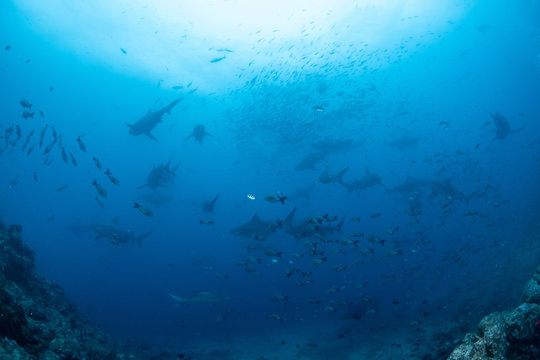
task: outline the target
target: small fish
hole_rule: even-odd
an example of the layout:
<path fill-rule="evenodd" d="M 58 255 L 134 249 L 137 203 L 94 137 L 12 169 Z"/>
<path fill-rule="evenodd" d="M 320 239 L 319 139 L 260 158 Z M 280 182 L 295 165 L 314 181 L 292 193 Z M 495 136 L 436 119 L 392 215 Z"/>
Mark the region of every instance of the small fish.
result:
<path fill-rule="evenodd" d="M 327 222 L 331 222 L 336 221 L 338 220 L 338 216 L 337 215 L 333 217 L 329 217 L 331 216 L 327 213 L 322 216 Z"/>
<path fill-rule="evenodd" d="M 78 142 L 80 148 L 83 152 L 87 152 L 86 145 L 83 143 L 81 137 L 84 135 L 80 135 L 77 139 L 76 141 Z"/>
<path fill-rule="evenodd" d="M 49 144 L 45 149 L 43 153 L 45 155 L 49 153 L 52 149 L 54 145 L 54 141 L 53 143 Z"/>
<path fill-rule="evenodd" d="M 314 106 L 313 109 L 314 110 L 318 112 L 324 112 L 324 108 L 319 106 Z"/>
<path fill-rule="evenodd" d="M 234 51 L 227 48 L 219 48 L 221 49 L 216 49 L 217 52 L 227 52 L 231 53 Z"/>
<path fill-rule="evenodd" d="M 384 246 L 384 242 L 385 244 L 386 240 L 382 239 L 375 235 L 369 235 L 366 240 L 374 244 L 380 244 Z"/>
<path fill-rule="evenodd" d="M 275 314 L 271 314 L 268 316 L 272 319 L 278 320 L 283 323 L 286 319 L 283 317 L 279 315 Z"/>
<path fill-rule="evenodd" d="M 100 201 L 96 196 L 95 200 L 100 207 L 104 208 L 104 205 L 102 201 Z"/>
<path fill-rule="evenodd" d="M 123 54 L 127 54 L 126 50 L 125 50 L 122 48 L 120 48 L 120 50 Z"/>
<path fill-rule="evenodd" d="M 43 142 L 44 136 L 48 127 L 48 124 L 46 124 L 41 133 L 40 138 L 39 146 L 41 149 Z"/>
<path fill-rule="evenodd" d="M 61 156 L 62 156 L 62 160 L 67 164 L 68 164 L 68 160 L 67 155 L 65 151 L 64 147 L 61 148 L 62 151 Z"/>
<path fill-rule="evenodd" d="M 37 111 L 42 118 L 44 118 L 45 117 L 43 111 L 41 109 L 37 109 Z"/>
<path fill-rule="evenodd" d="M 53 137 L 55 141 L 57 140 L 58 136 L 56 130 L 54 126 L 51 127 Z"/>
<path fill-rule="evenodd" d="M 34 112 L 30 112 L 25 110 L 24 112 L 23 110 L 22 117 L 26 119 L 30 118 L 34 118 L 33 117 L 35 113 Z"/>
<path fill-rule="evenodd" d="M 31 109 L 33 105 L 34 104 L 32 104 L 26 99 L 21 99 L 19 102 L 22 107 L 27 109 Z"/>
<path fill-rule="evenodd" d="M 112 174 L 108 168 L 107 170 L 104 174 L 108 176 L 109 179 L 114 185 L 119 186 L 119 181 L 117 177 L 115 177 L 113 173 Z"/>
<path fill-rule="evenodd" d="M 265 196 L 265 200 L 273 203 L 276 202 L 281 202 L 283 206 L 284 204 L 285 206 L 285 201 L 287 198 L 288 197 L 284 196 L 279 192 L 275 193 L 272 193 Z"/>
<path fill-rule="evenodd" d="M 20 184 L 20 181 L 18 176 L 16 176 L 16 177 L 10 180 L 8 184 L 10 187 Z"/>
<path fill-rule="evenodd" d="M 200 224 L 211 225 L 215 224 L 216 223 L 212 220 L 200 220 Z"/>
<path fill-rule="evenodd" d="M 91 160 L 93 160 L 96 166 L 99 170 L 102 170 L 102 165 L 99 159 L 95 157 Z"/>
<path fill-rule="evenodd" d="M 34 130 L 33 130 L 27 135 L 29 136 L 27 136 L 22 148 L 22 151 L 25 151 L 26 148 L 30 140 L 30 139 L 34 133 Z"/>
<path fill-rule="evenodd" d="M 55 215 L 50 216 L 47 220 L 49 222 L 51 222 L 55 217 Z"/>
<path fill-rule="evenodd" d="M 75 166 L 77 166 L 77 162 L 75 158 L 72 153 L 70 153 L 70 156 L 73 166 L 77 167 Z"/>
<path fill-rule="evenodd" d="M 33 178 L 35 182 L 38 182 L 38 177 L 36 172 L 33 173 Z"/>
<path fill-rule="evenodd" d="M 134 208 L 138 209 L 143 215 L 153 218 L 154 216 L 152 210 L 147 207 L 141 205 L 136 202 L 134 204 Z"/>
<path fill-rule="evenodd" d="M 175 90 L 179 90 L 183 88 L 183 86 L 179 85 L 175 85 L 177 86 L 173 86 L 172 89 Z"/>
<path fill-rule="evenodd" d="M 215 58 L 211 60 L 210 59 L 210 63 L 216 63 L 221 61 L 225 59 L 227 57 L 224 55 L 221 57 Z"/>
<path fill-rule="evenodd" d="M 224 280 L 228 279 L 228 275 L 224 274 L 217 274 L 216 273 L 215 278 L 219 280 Z"/>
<path fill-rule="evenodd" d="M 26 155 L 30 155 L 36 146 L 36 143 L 33 143 L 32 146 L 31 145 L 29 150 L 28 148 L 28 152 L 27 150 Z"/>
<path fill-rule="evenodd" d="M 98 184 L 96 180 L 94 179 L 92 183 L 92 184 L 96 189 L 99 195 L 106 199 L 107 196 L 107 192 L 105 188 L 99 184 Z"/>
<path fill-rule="evenodd" d="M 58 187 L 56 191 L 59 192 L 60 192 L 66 189 L 68 186 L 66 183 L 65 185 L 59 187 L 59 189 Z"/>
<path fill-rule="evenodd" d="M 15 147 L 22 136 L 22 134 L 20 126 L 17 123 L 16 128 L 16 139 L 13 141 L 12 146 Z"/>

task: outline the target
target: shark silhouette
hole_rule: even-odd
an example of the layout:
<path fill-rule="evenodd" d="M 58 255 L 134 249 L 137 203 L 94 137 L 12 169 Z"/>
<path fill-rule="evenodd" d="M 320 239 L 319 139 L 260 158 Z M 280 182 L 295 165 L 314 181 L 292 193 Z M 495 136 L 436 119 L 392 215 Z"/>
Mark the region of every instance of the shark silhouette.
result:
<path fill-rule="evenodd" d="M 250 220 L 250 221 L 237 227 L 230 231 L 231 234 L 241 237 L 252 238 L 258 238 L 262 239 L 271 233 L 275 232 L 280 226 L 280 222 L 262 221 L 256 212 Z"/>
<path fill-rule="evenodd" d="M 296 212 L 296 207 L 295 206 L 291 212 L 288 215 L 283 222 L 283 228 L 285 232 L 294 236 L 297 238 L 302 238 L 318 236 L 325 236 L 334 232 L 342 233 L 342 228 L 345 218 L 344 216 L 335 226 L 329 225 L 313 224 L 307 221 L 297 224 L 293 224 L 294 217 Z"/>
<path fill-rule="evenodd" d="M 145 233 L 141 235 L 137 235 L 132 231 L 123 229 L 118 226 L 118 220 L 119 219 L 115 218 L 112 223 L 108 224 L 102 223 L 95 223 L 90 225 L 90 228 L 94 231 L 96 235 L 96 239 L 105 238 L 109 240 L 109 242 L 116 245 L 126 243 L 136 243 L 140 246 L 142 245 L 142 241 L 149 235 L 151 234 L 151 231 Z"/>
<path fill-rule="evenodd" d="M 340 178 L 338 179 L 338 183 L 344 186 L 348 191 L 350 193 L 355 190 L 362 190 L 374 186 L 378 185 L 382 185 L 381 179 L 382 180 L 381 176 L 366 169 L 365 175 L 361 178 L 350 183 L 346 183 Z"/>
<path fill-rule="evenodd" d="M 218 195 L 216 195 L 212 201 L 204 201 L 203 206 L 203 211 L 205 212 L 209 212 L 213 214 L 214 214 L 214 210 L 215 204 L 219 197 L 219 193 Z"/>
<path fill-rule="evenodd" d="M 205 130 L 205 126 L 199 124 L 194 127 L 192 134 L 191 134 L 184 139 L 185 140 L 190 139 L 188 138 L 193 137 L 202 145 L 202 143 L 204 136 L 211 136 L 211 134 L 207 133 Z"/>
<path fill-rule="evenodd" d="M 523 130 L 523 127 L 518 130 L 512 130 L 510 126 L 509 120 L 506 117 L 499 113 L 490 113 L 488 114 L 493 118 L 496 129 L 496 137 L 498 140 L 502 140 L 506 138 L 510 133 L 514 133 L 519 132 Z"/>
<path fill-rule="evenodd" d="M 170 114 L 171 109 L 179 102 L 184 98 L 180 98 L 175 100 L 168 105 L 159 110 L 153 112 L 149 110 L 148 113 L 133 124 L 125 124 L 130 128 L 129 133 L 132 135 L 137 136 L 142 134 L 146 135 L 155 141 L 158 141 L 151 133 L 157 124 L 162 121 L 162 117 L 165 113 Z"/>
<path fill-rule="evenodd" d="M 157 166 L 152 169 L 147 177 L 147 183 L 136 188 L 141 188 L 148 187 L 154 189 L 161 187 L 169 188 L 175 185 L 174 181 L 176 177 L 176 172 L 180 164 L 178 164 L 171 168 L 172 157 L 166 165 L 162 164 Z"/>

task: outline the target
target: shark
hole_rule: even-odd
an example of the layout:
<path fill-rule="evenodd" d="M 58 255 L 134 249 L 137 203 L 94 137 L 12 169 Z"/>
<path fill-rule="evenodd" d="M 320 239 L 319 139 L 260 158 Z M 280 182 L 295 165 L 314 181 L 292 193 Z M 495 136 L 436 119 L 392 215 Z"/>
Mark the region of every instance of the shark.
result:
<path fill-rule="evenodd" d="M 204 136 L 211 136 L 211 134 L 207 133 L 204 125 L 199 124 L 194 127 L 192 134 L 191 134 L 184 139 L 185 140 L 190 139 L 188 138 L 194 137 L 202 146 L 202 143 Z"/>
<path fill-rule="evenodd" d="M 204 201 L 203 206 L 203 210 L 204 212 L 208 212 L 214 214 L 215 214 L 214 211 L 215 204 L 219 197 L 219 194 L 215 196 L 213 200 L 209 201 Z"/>
<path fill-rule="evenodd" d="M 170 293 L 168 294 L 171 298 L 176 304 L 176 306 L 188 305 L 193 304 L 206 304 L 219 303 L 224 302 L 231 299 L 227 296 L 208 291 L 198 291 L 193 294 L 187 297 L 180 297 Z"/>
<path fill-rule="evenodd" d="M 492 118 L 494 122 L 496 129 L 496 137 L 498 140 L 502 140 L 506 138 L 510 133 L 514 133 L 519 132 L 523 130 L 523 127 L 518 130 L 512 130 L 510 126 L 509 120 L 504 116 L 499 113 L 492 113 L 490 112 L 489 114 Z"/>
<path fill-rule="evenodd" d="M 348 167 L 345 168 L 336 173 L 331 171 L 330 171 L 328 167 L 327 166 L 320 175 L 318 179 L 318 182 L 325 184 L 329 184 L 335 182 L 340 182 L 343 176 L 348 169 Z"/>
<path fill-rule="evenodd" d="M 255 213 L 252 218 L 248 222 L 241 225 L 231 230 L 230 233 L 236 236 L 247 238 L 258 238 L 263 239 L 270 234 L 276 231 L 280 227 L 281 223 L 280 221 L 270 222 L 272 221 L 264 221 L 259 218 L 258 213 Z"/>
<path fill-rule="evenodd" d="M 415 198 L 421 193 L 422 189 L 430 189 L 432 198 L 439 196 L 451 201 L 456 200 L 464 200 L 468 203 L 472 199 L 477 197 L 480 193 L 477 191 L 470 194 L 465 194 L 456 189 L 452 183 L 452 179 L 448 178 L 440 180 L 419 179 L 408 176 L 405 182 L 392 188 L 385 188 L 389 192 L 400 193 Z"/>
<path fill-rule="evenodd" d="M 309 170 L 317 171 L 316 167 L 318 163 L 324 160 L 328 154 L 328 152 L 323 150 L 320 150 L 316 151 L 312 151 L 306 156 L 296 165 L 295 169 L 296 171 Z"/>
<path fill-rule="evenodd" d="M 176 177 L 176 172 L 180 164 L 178 164 L 171 168 L 172 156 L 167 164 L 162 164 L 154 167 L 150 172 L 147 177 L 146 184 L 139 186 L 138 188 L 148 187 L 152 189 L 155 189 L 159 187 L 169 188 L 175 185 L 174 181 Z"/>
<path fill-rule="evenodd" d="M 388 145 L 395 148 L 401 150 L 399 151 L 403 151 L 406 149 L 414 146 L 418 144 L 420 138 L 406 136 L 402 136 L 402 137 L 386 143 Z"/>
<path fill-rule="evenodd" d="M 293 223 L 296 211 L 296 206 L 293 209 L 283 221 L 283 228 L 285 232 L 298 238 L 302 238 L 320 236 L 325 236 L 334 232 L 342 233 L 342 228 L 345 218 L 344 216 L 335 226 L 330 225 L 314 224 L 308 221 L 307 220 L 298 224 Z"/>
<path fill-rule="evenodd" d="M 140 246 L 142 245 L 142 241 L 149 235 L 151 234 L 151 230 L 141 235 L 137 235 L 131 230 L 124 230 L 118 226 L 118 218 L 115 218 L 112 223 L 108 224 L 102 223 L 94 223 L 90 225 L 90 227 L 96 235 L 96 239 L 100 239 L 103 238 L 108 239 L 111 244 L 117 245 L 127 243 L 136 243 Z"/>
<path fill-rule="evenodd" d="M 362 190 L 372 186 L 383 185 L 381 181 L 383 180 L 381 176 L 366 169 L 365 173 L 363 177 L 350 183 L 343 182 L 342 178 L 338 178 L 338 183 L 344 186 L 348 191 L 350 193 L 355 190 Z"/>
<path fill-rule="evenodd" d="M 155 141 L 158 141 L 150 132 L 156 127 L 159 122 L 162 122 L 162 117 L 165 113 L 170 114 L 172 108 L 179 102 L 184 98 L 180 98 L 173 101 L 168 105 L 158 110 L 153 112 L 149 109 L 148 113 L 133 124 L 125 124 L 130 128 L 129 131 L 130 134 L 136 136 L 143 134 L 147 135 L 150 138 Z"/>

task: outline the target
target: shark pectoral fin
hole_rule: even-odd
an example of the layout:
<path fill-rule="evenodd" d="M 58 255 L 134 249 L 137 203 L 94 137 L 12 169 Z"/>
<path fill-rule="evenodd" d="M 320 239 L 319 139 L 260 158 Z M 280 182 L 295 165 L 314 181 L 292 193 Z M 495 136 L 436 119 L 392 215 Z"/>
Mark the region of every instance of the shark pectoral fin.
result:
<path fill-rule="evenodd" d="M 186 140 L 192 137 L 193 136 L 195 135 L 192 134 L 188 136 L 183 140 Z"/>
<path fill-rule="evenodd" d="M 151 133 L 147 132 L 148 133 L 145 133 L 148 137 L 155 141 L 158 141 Z"/>
<path fill-rule="evenodd" d="M 131 128 L 134 126 L 131 124 L 127 124 L 126 122 L 126 126 L 130 127 Z"/>

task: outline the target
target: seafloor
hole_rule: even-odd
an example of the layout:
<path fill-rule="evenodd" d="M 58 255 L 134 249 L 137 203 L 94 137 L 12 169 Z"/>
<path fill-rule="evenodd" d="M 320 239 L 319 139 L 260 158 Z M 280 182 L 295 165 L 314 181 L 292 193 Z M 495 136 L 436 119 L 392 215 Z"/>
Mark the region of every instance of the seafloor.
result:
<path fill-rule="evenodd" d="M 489 360 L 529 360 L 540 359 L 540 265 L 526 285 L 520 304 L 513 309 L 489 314 L 482 319 L 476 331 L 465 335 L 456 330 L 451 334 L 419 324 L 415 341 L 410 341 L 411 329 L 388 329 L 388 334 L 380 333 L 364 342 L 359 334 L 356 338 L 333 336 L 323 330 L 281 332 L 277 334 L 257 335 L 226 341 L 193 343 L 186 349 L 157 349 L 143 346 L 127 345 L 113 339 L 78 313 L 76 306 L 69 301 L 61 288 L 40 275 L 34 265 L 34 254 L 22 240 L 22 227 L 17 225 L 6 226 L 0 222 L 0 360 L 8 359 L 89 360 L 126 359 L 175 360 L 180 359 L 203 360 L 217 359 L 221 360 L 326 359 L 366 360 L 371 359 L 410 359 Z"/>

